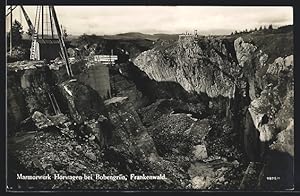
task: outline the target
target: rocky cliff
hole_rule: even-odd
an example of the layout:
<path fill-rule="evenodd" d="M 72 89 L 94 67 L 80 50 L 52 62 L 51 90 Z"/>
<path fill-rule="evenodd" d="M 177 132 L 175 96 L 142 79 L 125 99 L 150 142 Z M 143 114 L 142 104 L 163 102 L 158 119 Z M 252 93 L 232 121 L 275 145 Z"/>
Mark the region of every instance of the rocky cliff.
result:
<path fill-rule="evenodd" d="M 292 53 L 280 55 L 272 62 L 269 57 L 274 55 L 267 54 L 260 48 L 251 41 L 245 41 L 242 37 L 232 40 L 225 38 L 200 38 L 193 36 L 180 37 L 176 42 L 157 45 L 152 49 L 144 52 L 134 59 L 134 64 L 147 74 L 150 78 L 156 81 L 172 81 L 178 83 L 188 92 L 204 93 L 213 100 L 217 97 L 223 97 L 231 99 L 223 107 L 228 106 L 233 118 L 229 119 L 236 130 L 242 130 L 243 140 L 245 153 L 247 154 L 250 161 L 261 161 L 266 164 L 260 175 L 270 175 L 270 167 L 276 168 L 273 163 L 274 159 L 269 157 L 274 153 L 286 153 L 286 155 L 274 156 L 280 159 L 291 160 L 289 156 L 293 157 L 293 150 L 294 118 L 293 114 L 294 96 L 293 68 L 294 66 Z M 282 173 L 281 183 L 291 188 L 292 179 L 290 171 L 289 177 Z M 288 161 L 286 168 L 291 168 L 294 161 Z M 264 186 L 270 187 L 272 183 L 266 181 Z M 287 51 L 292 51 L 286 48 L 278 50 Z M 260 188 L 264 185 L 259 184 Z M 215 106 L 216 102 L 211 104 Z M 241 187 L 246 188 L 242 184 Z"/>
<path fill-rule="evenodd" d="M 177 42 L 169 44 L 157 46 L 150 50 L 141 53 L 133 62 L 137 66 L 151 78 L 157 81 L 171 81 L 179 83 L 186 91 L 190 92 L 205 93 L 211 97 L 216 97 L 220 95 L 226 97 L 233 97 L 235 89 L 235 81 L 239 74 L 241 68 L 235 59 L 232 43 L 217 39 L 198 39 L 194 36 L 180 38 Z"/>

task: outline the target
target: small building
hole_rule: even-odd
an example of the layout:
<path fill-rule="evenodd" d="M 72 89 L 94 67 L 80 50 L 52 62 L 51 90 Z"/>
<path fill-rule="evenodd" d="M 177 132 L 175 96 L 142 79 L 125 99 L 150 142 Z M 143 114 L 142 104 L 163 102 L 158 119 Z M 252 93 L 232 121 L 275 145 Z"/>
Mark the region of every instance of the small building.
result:
<path fill-rule="evenodd" d="M 31 59 L 36 60 L 44 60 L 42 59 L 52 60 L 58 57 L 60 57 L 60 53 L 61 51 L 59 41 L 58 39 L 37 39 L 35 43 L 35 46 L 31 46 L 34 47 L 34 52 L 31 52 Z M 32 48 L 31 50 L 33 50 Z"/>

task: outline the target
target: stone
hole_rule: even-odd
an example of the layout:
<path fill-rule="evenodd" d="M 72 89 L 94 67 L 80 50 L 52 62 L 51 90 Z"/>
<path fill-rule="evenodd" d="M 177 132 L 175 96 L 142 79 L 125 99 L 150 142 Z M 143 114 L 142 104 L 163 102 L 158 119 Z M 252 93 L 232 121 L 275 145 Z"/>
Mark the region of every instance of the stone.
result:
<path fill-rule="evenodd" d="M 286 129 L 282 131 L 277 135 L 277 139 L 270 147 L 271 149 L 280 151 L 281 152 L 286 152 L 292 156 L 294 156 L 294 119 L 292 118 L 289 119 L 289 123 Z"/>
<path fill-rule="evenodd" d="M 224 176 L 223 176 L 219 178 L 218 179 L 219 182 L 224 182 L 225 180 Z"/>
<path fill-rule="evenodd" d="M 68 167 L 67 170 L 69 173 L 73 174 L 77 174 L 82 171 L 86 169 L 87 167 L 82 164 L 75 162 L 70 162 Z"/>
<path fill-rule="evenodd" d="M 67 147 L 69 151 L 73 151 L 73 147 L 69 144 L 68 143 Z"/>
<path fill-rule="evenodd" d="M 274 61 L 268 68 L 267 73 L 271 74 L 275 76 L 278 76 L 279 73 L 285 71 L 289 71 L 293 69 L 293 63 L 294 65 L 293 59 L 293 55 L 291 55 L 284 58 L 280 57 L 274 60 Z"/>
<path fill-rule="evenodd" d="M 54 116 L 49 116 L 49 118 L 54 124 L 54 125 L 58 126 L 56 125 L 64 125 L 67 121 L 68 120 L 69 120 L 67 116 L 63 114 L 59 114 Z"/>
<path fill-rule="evenodd" d="M 269 125 L 264 125 L 259 128 L 260 133 L 259 138 L 261 142 L 266 142 L 270 141 L 273 137 L 273 135 L 274 129 Z"/>
<path fill-rule="evenodd" d="M 90 160 L 95 161 L 97 160 L 97 158 L 94 153 L 90 152 L 86 152 L 85 155 L 85 156 L 89 158 Z"/>
<path fill-rule="evenodd" d="M 195 122 L 191 128 L 190 134 L 192 135 L 192 140 L 194 144 L 196 144 L 202 142 L 212 128 L 208 119 L 202 119 L 196 122 Z"/>
<path fill-rule="evenodd" d="M 194 146 L 193 150 L 194 160 L 202 160 L 208 158 L 207 151 L 205 145 L 198 145 Z"/>
<path fill-rule="evenodd" d="M 93 135 L 89 137 L 90 142 L 91 141 L 93 141 L 97 138 Z"/>
<path fill-rule="evenodd" d="M 129 97 L 114 97 L 110 99 L 104 101 L 104 104 L 107 105 L 121 103 L 129 99 L 127 98 Z"/>
<path fill-rule="evenodd" d="M 32 165 L 37 169 L 42 170 L 44 169 L 42 163 L 40 162 L 41 161 L 36 158 L 35 157 L 32 161 Z"/>
<path fill-rule="evenodd" d="M 47 172 L 48 172 L 52 175 L 56 174 L 57 173 L 57 169 L 56 171 L 53 167 L 50 167 Z"/>
<path fill-rule="evenodd" d="M 236 160 L 235 159 L 232 163 L 235 168 L 237 168 L 239 166 L 239 162 Z"/>
<path fill-rule="evenodd" d="M 192 188 L 195 189 L 207 189 L 211 184 L 212 186 L 212 183 L 213 179 L 209 177 L 199 176 L 195 176 L 197 177 L 192 178 Z"/>
<path fill-rule="evenodd" d="M 216 174 L 214 170 L 214 168 L 212 168 L 210 164 L 198 162 L 191 164 L 190 168 L 188 169 L 188 173 L 190 176 L 192 178 L 196 176 L 208 176 L 212 178 L 214 178 Z"/>
<path fill-rule="evenodd" d="M 75 148 L 75 149 L 77 152 L 81 152 L 82 151 L 82 147 L 79 145 L 78 144 Z"/>
<path fill-rule="evenodd" d="M 59 153 L 60 157 L 64 158 L 68 157 L 66 152 L 61 152 Z"/>
<path fill-rule="evenodd" d="M 42 113 L 38 111 L 35 111 L 32 116 L 33 122 L 34 120 L 36 127 L 37 125 L 37 128 L 41 130 L 42 129 L 52 126 L 54 126 L 54 124 L 47 116 Z"/>

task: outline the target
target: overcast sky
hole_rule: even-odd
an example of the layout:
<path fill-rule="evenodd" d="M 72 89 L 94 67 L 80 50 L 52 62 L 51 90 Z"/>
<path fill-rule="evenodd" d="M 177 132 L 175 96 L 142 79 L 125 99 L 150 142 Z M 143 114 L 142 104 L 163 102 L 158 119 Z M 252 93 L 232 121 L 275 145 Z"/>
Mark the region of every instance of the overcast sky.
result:
<path fill-rule="evenodd" d="M 258 27 L 262 25 L 266 25 L 273 24 L 275 27 L 289 24 L 293 24 L 293 7 L 259 7 L 211 6 L 55 6 L 59 21 L 62 25 L 66 27 L 68 34 L 79 35 L 84 33 L 91 34 L 104 35 L 129 32 L 154 33 L 175 33 L 192 32 L 196 28 L 200 34 L 227 34 L 235 30 L 241 30 Z M 36 6 L 24 6 L 30 17 L 33 22 L 35 18 Z M 21 10 L 17 7 L 12 14 L 15 19 L 20 20 Z M 22 24 L 25 30 L 28 29 L 23 16 L 22 17 Z M 7 18 L 6 22 L 10 21 Z"/>

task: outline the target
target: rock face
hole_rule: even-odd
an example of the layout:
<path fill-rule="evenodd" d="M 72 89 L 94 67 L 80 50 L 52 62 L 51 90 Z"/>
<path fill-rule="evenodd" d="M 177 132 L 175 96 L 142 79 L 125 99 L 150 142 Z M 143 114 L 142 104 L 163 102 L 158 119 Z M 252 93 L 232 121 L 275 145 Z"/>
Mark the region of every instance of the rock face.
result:
<path fill-rule="evenodd" d="M 294 93 L 293 80 L 293 56 L 289 56 L 285 58 L 278 58 L 269 66 L 265 77 L 263 78 L 267 84 L 263 89 L 259 97 L 253 100 L 250 105 L 249 110 L 256 128 L 260 133 L 260 141 L 266 142 L 274 140 L 278 132 L 288 129 L 288 130 L 292 130 L 293 118 Z"/>
<path fill-rule="evenodd" d="M 96 63 L 96 62 L 90 65 L 88 67 L 83 73 L 79 74 L 78 79 L 83 83 L 90 86 L 91 87 L 95 90 L 97 91 L 101 98 L 105 99 L 111 97 L 111 89 L 110 82 L 109 69 L 107 66 L 100 63 Z"/>
<path fill-rule="evenodd" d="M 255 46 L 249 43 L 244 42 L 242 38 L 238 38 L 234 44 L 238 61 L 243 68 L 243 72 L 247 77 L 249 85 L 249 94 L 251 101 L 250 105 L 248 109 L 251 115 L 255 127 L 259 132 L 259 138 L 261 142 L 268 142 L 273 141 L 278 133 L 286 129 L 290 121 L 289 119 L 293 119 L 293 108 L 294 102 L 293 69 L 294 65 L 293 60 L 293 54 L 284 58 L 278 57 L 272 64 L 267 64 L 268 55 L 265 54 Z"/>
<path fill-rule="evenodd" d="M 242 71 L 244 76 L 245 76 L 248 81 L 249 87 L 249 96 L 251 100 L 255 99 L 256 97 L 256 88 L 262 86 L 261 81 L 262 83 L 261 78 L 265 73 L 267 66 L 268 55 L 264 53 L 260 50 L 254 45 L 246 42 L 240 37 L 234 41 L 234 48 L 236 52 L 236 57 L 240 66 L 242 67 Z"/>
<path fill-rule="evenodd" d="M 203 38 L 202 40 L 192 36 L 180 38 L 177 42 L 156 46 L 152 49 L 141 53 L 133 62 L 152 79 L 156 81 L 173 81 L 179 83 L 187 92 L 205 93 L 211 98 L 225 97 L 232 98 L 232 104 L 229 100 L 229 108 L 226 112 L 226 116 L 229 116 L 231 121 L 238 121 L 239 125 L 233 124 L 235 129 L 243 129 L 244 147 L 249 159 L 255 161 L 265 161 L 268 169 L 272 165 L 270 161 L 267 157 L 271 154 L 270 150 L 282 153 L 286 153 L 293 157 L 293 136 L 294 132 L 293 123 L 294 88 L 293 73 L 294 64 L 292 55 L 276 58 L 273 63 L 269 61 L 269 55 L 265 53 L 252 43 L 241 38 L 238 38 L 231 43 L 225 40 Z M 163 131 L 153 134 L 154 141 L 165 146 L 161 149 L 167 149 L 178 148 L 158 140 L 163 134 L 165 130 L 168 135 L 173 132 L 163 127 L 157 128 Z M 220 110 L 215 102 L 210 99 L 208 107 L 212 110 Z M 163 115 L 165 119 L 162 120 L 160 124 L 172 120 L 170 116 Z M 173 127 L 174 132 L 184 138 L 184 134 L 177 131 L 177 127 Z M 208 155 L 211 151 L 211 146 L 207 145 Z M 180 141 L 174 141 L 170 143 L 179 145 Z M 187 128 L 179 124 L 179 130 Z M 208 143 L 213 145 L 219 140 L 217 139 L 212 143 Z M 230 126 L 222 130 L 231 130 Z M 208 138 L 213 138 L 212 131 Z M 194 179 L 201 184 L 199 178 Z M 218 142 L 225 142 L 224 138 Z M 154 114 L 153 119 L 158 119 Z M 177 119 L 179 123 L 184 121 Z M 282 177 L 286 180 L 290 177 Z M 228 115 L 229 110 L 233 113 Z M 220 108 L 224 107 L 224 103 Z M 168 137 L 172 138 L 170 134 Z"/>
<path fill-rule="evenodd" d="M 46 64 L 42 61 L 20 61 L 8 64 L 7 82 L 8 90 L 7 88 L 8 108 L 8 125 L 11 131 L 12 132 L 18 128 L 17 126 L 21 121 L 30 116 L 36 111 L 42 112 L 47 115 L 54 115 L 55 112 L 51 104 L 49 95 L 55 97 L 62 112 L 68 110 L 67 104 L 61 100 L 62 96 L 59 92 L 58 86 L 56 85 L 66 80 L 68 77 L 66 70 L 62 62 L 56 62 L 50 65 Z M 80 72 L 83 62 L 77 62 L 72 65 L 75 75 Z"/>
<path fill-rule="evenodd" d="M 126 70 L 120 69 L 116 69 L 116 68 L 110 70 L 110 83 L 112 90 L 112 96 L 115 97 L 124 97 L 126 96 L 130 102 L 134 104 L 135 108 L 138 108 L 142 106 L 145 102 L 145 97 L 143 97 L 142 92 L 137 89 L 136 85 L 133 81 L 129 79 Z"/>
<path fill-rule="evenodd" d="M 135 65 L 139 67 L 143 71 L 151 78 L 157 81 L 173 81 L 179 83 L 186 91 L 190 92 L 205 93 L 211 97 L 223 96 L 232 98 L 234 96 L 235 88 L 234 81 L 235 83 L 235 77 L 238 75 L 240 68 L 237 62 L 235 62 L 234 57 L 232 53 L 233 47 L 230 43 L 225 40 L 211 39 L 198 39 L 194 37 L 185 37 L 187 38 L 180 39 L 176 42 L 167 46 L 157 47 L 142 53 L 133 61 Z"/>
<path fill-rule="evenodd" d="M 144 159 L 148 159 L 151 154 L 157 154 L 154 144 L 152 139 L 143 125 L 132 103 L 125 99 L 118 99 L 121 101 L 116 102 L 112 102 L 108 100 L 106 101 L 107 105 L 106 106 L 109 111 L 109 117 L 114 127 L 112 135 L 112 145 L 116 147 L 117 149 L 126 151 L 136 155 Z"/>
<path fill-rule="evenodd" d="M 34 63 L 25 61 L 23 62 L 12 63 L 8 65 L 7 82 L 7 94 L 8 120 L 9 134 L 10 134 L 20 128 L 18 126 L 20 122 L 36 111 L 40 111 L 47 114 L 53 114 L 53 109 L 49 103 L 50 101 L 48 92 L 51 92 L 51 82 L 49 82 L 47 78 L 51 78 L 51 74 L 49 70 L 44 64 L 45 63 L 39 62 Z"/>
<path fill-rule="evenodd" d="M 265 161 L 265 168 L 261 171 L 261 175 L 268 176 L 272 175 L 279 176 L 281 180 L 277 183 L 263 180 L 260 183 L 259 188 L 281 187 L 289 188 L 293 187 L 291 167 L 293 167 L 294 145 L 293 139 L 294 131 L 293 125 L 294 117 L 294 91 L 293 68 L 294 68 L 293 55 L 277 58 L 271 63 L 267 63 L 268 56 L 252 44 L 244 42 L 240 37 L 234 43 L 237 59 L 240 64 L 243 68 L 243 73 L 247 78 L 249 86 L 249 95 L 251 102 L 248 109 L 254 127 L 251 132 L 253 136 L 257 135 L 260 141 L 254 145 L 259 146 L 258 152 L 261 160 Z M 287 168 L 286 173 L 278 173 L 281 167 Z M 246 138 L 245 143 L 250 145 L 251 140 Z M 253 133 L 258 131 L 258 135 Z M 279 161 L 282 165 L 277 164 Z M 246 189 L 250 187 L 243 187 Z"/>

